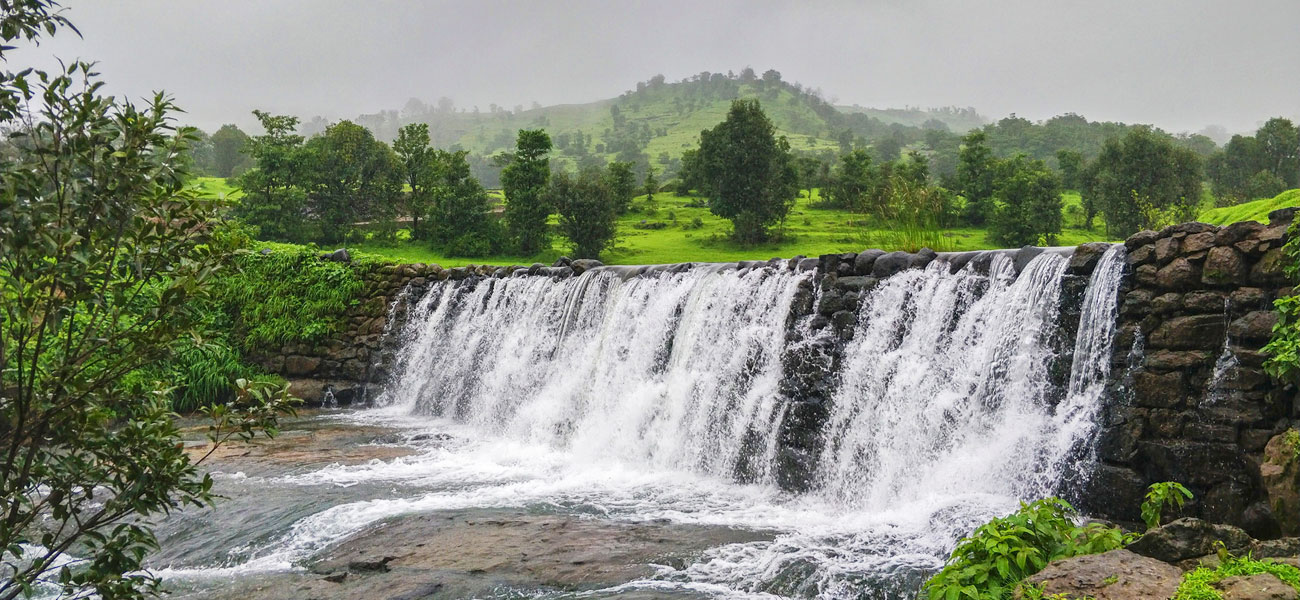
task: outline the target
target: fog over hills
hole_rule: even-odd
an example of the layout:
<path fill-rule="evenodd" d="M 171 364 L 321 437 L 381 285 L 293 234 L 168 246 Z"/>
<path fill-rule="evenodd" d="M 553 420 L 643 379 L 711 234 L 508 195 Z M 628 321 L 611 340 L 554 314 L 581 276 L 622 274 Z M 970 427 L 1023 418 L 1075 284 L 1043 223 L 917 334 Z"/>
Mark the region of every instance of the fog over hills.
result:
<path fill-rule="evenodd" d="M 402 108 L 411 97 L 433 104 L 445 96 L 466 110 L 578 104 L 615 97 L 658 72 L 675 82 L 703 71 L 778 70 L 789 80 L 817 88 L 828 103 L 876 108 L 970 106 L 993 120 L 1014 113 L 1035 121 L 1071 111 L 1095 120 L 1152 123 L 1170 131 L 1198 131 L 1219 124 L 1225 132 L 1250 131 L 1271 115 L 1300 117 L 1294 91 L 1300 88 L 1300 46 L 1293 42 L 1300 4 L 1291 0 L 1261 0 L 1243 4 L 1201 0 L 1046 2 L 1014 0 L 974 3 L 943 0 L 789 3 L 724 1 L 703 3 L 667 0 L 651 3 L 576 1 L 546 2 L 436 2 L 301 0 L 274 2 L 104 2 L 69 0 L 70 15 L 86 37 L 60 36 L 14 56 L 14 64 L 52 62 L 52 57 L 96 59 L 115 93 L 138 97 L 160 87 L 174 93 L 194 124 L 209 130 L 227 121 L 250 127 L 252 108 L 334 120 Z"/>

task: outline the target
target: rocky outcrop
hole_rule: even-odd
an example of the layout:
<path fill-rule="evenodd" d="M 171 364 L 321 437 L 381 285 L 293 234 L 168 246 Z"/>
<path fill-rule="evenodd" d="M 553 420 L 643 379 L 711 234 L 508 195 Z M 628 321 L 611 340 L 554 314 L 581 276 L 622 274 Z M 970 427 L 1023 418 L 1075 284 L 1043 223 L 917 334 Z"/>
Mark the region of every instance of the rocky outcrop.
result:
<path fill-rule="evenodd" d="M 1069 598 L 1093 598 L 1097 600 L 1146 600 L 1172 598 L 1180 583 L 1182 572 L 1179 568 L 1159 560 L 1139 555 L 1125 549 L 1118 549 L 1104 553 L 1077 557 L 1052 563 L 1038 573 L 1026 579 L 1023 583 L 1041 588 L 1046 596 L 1061 594 Z"/>
<path fill-rule="evenodd" d="M 1260 466 L 1261 483 L 1267 495 L 1268 504 L 1284 535 L 1300 535 L 1300 433 L 1294 428 L 1271 438 L 1264 450 L 1264 462 Z"/>
<path fill-rule="evenodd" d="M 1297 534 L 1293 520 L 1270 504 L 1273 494 L 1264 480 L 1265 446 L 1300 418 L 1295 389 L 1273 382 L 1262 369 L 1266 344 L 1276 318 L 1271 306 L 1277 296 L 1290 293 L 1290 284 L 1281 270 L 1286 235 L 1294 210 L 1277 211 L 1268 225 L 1248 221 L 1221 228 L 1201 223 L 1188 223 L 1136 234 L 1127 240 L 1129 273 L 1123 288 L 1113 366 L 1114 379 L 1097 448 L 1101 461 L 1079 499 L 1086 511 L 1111 519 L 1134 522 L 1148 484 L 1175 480 L 1189 487 L 1195 495 L 1180 514 L 1240 526 L 1258 538 Z"/>

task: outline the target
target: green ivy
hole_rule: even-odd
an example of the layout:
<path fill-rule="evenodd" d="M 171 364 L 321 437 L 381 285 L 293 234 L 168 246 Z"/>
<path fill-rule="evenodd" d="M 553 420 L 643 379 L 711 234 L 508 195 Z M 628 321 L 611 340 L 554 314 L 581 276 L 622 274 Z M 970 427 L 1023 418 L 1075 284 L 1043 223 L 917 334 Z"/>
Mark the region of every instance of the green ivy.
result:
<path fill-rule="evenodd" d="M 359 303 L 364 289 L 363 273 L 370 263 L 340 263 L 321 259 L 313 247 L 298 250 L 242 253 L 236 258 L 234 271 L 220 278 L 216 287 L 217 308 L 228 322 L 243 350 L 277 347 L 286 343 L 316 341 L 341 330 L 346 311 Z"/>
<path fill-rule="evenodd" d="M 1263 366 L 1270 374 L 1282 381 L 1300 382 L 1300 294 L 1294 294 L 1276 299 L 1274 306 L 1278 316 L 1278 320 L 1274 327 L 1271 341 L 1262 349 L 1269 357 Z M 1296 281 L 1300 273 L 1300 236 L 1297 227 L 1298 219 L 1293 221 L 1288 231 L 1288 240 L 1283 249 L 1287 259 L 1283 268 L 1290 281 Z"/>
<path fill-rule="evenodd" d="M 1239 576 L 1248 576 L 1262 574 L 1271 574 L 1300 592 L 1300 570 L 1290 565 L 1259 561 L 1247 556 L 1236 558 L 1230 557 L 1213 570 L 1202 566 L 1185 574 L 1175 595 L 1172 600 L 1222 600 L 1223 596 L 1212 585 L 1228 577 Z"/>
<path fill-rule="evenodd" d="M 1020 509 L 1008 516 L 994 519 L 960 541 L 943 569 L 930 578 L 924 586 L 925 597 L 931 600 L 957 600 L 965 597 L 974 600 L 998 600 L 1009 598 L 1021 580 L 1043 569 L 1051 561 L 1075 556 L 1099 553 L 1123 547 L 1135 537 L 1116 528 L 1093 523 L 1081 526 L 1074 524 L 1078 514 L 1070 504 L 1058 498 L 1047 498 L 1027 504 L 1022 503 Z"/>

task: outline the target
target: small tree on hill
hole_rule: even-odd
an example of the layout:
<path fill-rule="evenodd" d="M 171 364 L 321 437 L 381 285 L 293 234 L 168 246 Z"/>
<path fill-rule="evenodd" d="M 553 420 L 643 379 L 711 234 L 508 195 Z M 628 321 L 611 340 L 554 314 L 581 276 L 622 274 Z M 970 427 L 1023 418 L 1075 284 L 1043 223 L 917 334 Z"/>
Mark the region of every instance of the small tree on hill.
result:
<path fill-rule="evenodd" d="M 996 160 L 986 142 L 985 132 L 976 130 L 962 138 L 963 144 L 959 153 L 957 176 L 960 191 L 966 202 L 965 218 L 971 225 L 983 225 L 993 213 L 993 199 L 995 174 L 994 167 Z"/>
<path fill-rule="evenodd" d="M 636 178 L 633 168 L 635 163 L 624 161 L 615 161 L 608 164 L 605 175 L 608 186 L 614 197 L 620 213 L 627 213 L 630 203 L 636 192 Z"/>
<path fill-rule="evenodd" d="M 990 224 L 991 235 L 998 243 L 1011 247 L 1039 244 L 1053 245 L 1062 228 L 1061 193 L 1060 178 L 1041 161 L 1029 159 L 1021 154 L 1012 159 L 1000 162 L 998 166 L 999 176 L 995 182 L 994 210 Z"/>
<path fill-rule="evenodd" d="M 1176 146 L 1166 137 L 1156 135 L 1149 127 L 1134 127 L 1123 138 L 1107 140 L 1089 175 L 1089 186 L 1083 193 L 1091 196 L 1105 216 L 1108 233 L 1118 237 L 1130 235 L 1140 229 L 1154 227 L 1157 221 L 1179 221 L 1193 218 L 1200 201 L 1201 187 L 1201 165 L 1199 157 L 1190 150 Z M 1151 215 L 1164 215 L 1157 219 Z"/>
<path fill-rule="evenodd" d="M 732 221 L 735 238 L 742 243 L 757 243 L 768 239 L 770 227 L 783 219 L 790 209 L 790 201 L 797 196 L 798 177 L 789 149 L 788 140 L 775 136 L 775 127 L 763 112 L 757 100 L 737 100 L 732 103 L 726 120 L 713 128 L 701 132 L 701 142 L 696 159 L 707 190 L 711 212 Z"/>
<path fill-rule="evenodd" d="M 233 213 L 244 221 L 259 228 L 259 236 L 263 239 L 278 241 L 303 241 L 310 236 L 305 217 L 306 196 L 302 188 L 303 138 L 295 133 L 298 123 L 297 117 L 275 115 L 255 110 L 254 114 L 266 133 L 251 139 L 248 145 L 249 154 L 256 165 L 239 177 L 239 186 L 244 194 Z"/>
<path fill-rule="evenodd" d="M 578 258 L 596 258 L 615 241 L 618 200 L 599 169 L 586 169 L 575 178 L 562 171 L 554 174 L 548 191 L 549 201 L 560 212 L 559 229 L 572 245 L 574 256 Z"/>
<path fill-rule="evenodd" d="M 227 178 L 241 174 L 249 166 L 250 160 L 245 151 L 250 140 L 249 136 L 233 124 L 225 124 L 211 135 L 211 139 L 215 176 Z"/>
<path fill-rule="evenodd" d="M 393 144 L 393 150 L 402 162 L 406 185 L 410 188 L 406 193 L 405 211 L 411 218 L 411 237 L 418 240 L 427 237 L 427 226 L 422 226 L 421 221 L 432 208 L 433 197 L 432 188 L 438 176 L 435 152 L 430 146 L 430 140 L 427 123 L 414 123 L 401 127 Z"/>
<path fill-rule="evenodd" d="M 546 203 L 545 190 L 550 175 L 548 154 L 551 149 L 551 140 L 544 130 L 520 130 L 517 138 L 515 151 L 506 157 L 508 162 L 501 174 L 506 210 L 505 215 L 510 234 L 516 242 L 518 250 L 525 255 L 532 255 L 544 249 L 548 243 L 546 222 L 553 209 Z"/>
<path fill-rule="evenodd" d="M 879 207 L 870 206 L 870 201 L 877 186 L 878 173 L 873 167 L 870 153 L 859 148 L 841 156 L 841 163 L 834 173 L 825 194 L 825 203 L 830 207 L 863 211 L 880 216 Z"/>
<path fill-rule="evenodd" d="M 322 135 L 312 138 L 305 146 L 307 173 L 308 205 L 320 229 L 320 240 L 326 243 L 340 243 L 358 220 L 369 219 L 391 224 L 397 215 L 403 175 L 399 159 L 387 145 L 375 139 L 368 129 L 349 121 L 342 121 L 327 128 Z"/>
<path fill-rule="evenodd" d="M 646 197 L 646 204 L 653 204 L 654 200 L 654 195 L 658 190 L 658 182 L 655 176 L 655 170 L 652 166 L 647 168 L 645 176 L 643 180 L 643 193 Z"/>
<path fill-rule="evenodd" d="M 466 151 L 448 152 L 439 150 L 434 153 L 433 160 L 437 177 L 430 189 L 432 200 L 432 236 L 435 246 L 450 256 L 478 257 L 492 254 L 500 250 L 501 240 L 500 226 L 491 216 L 488 196 L 478 181 L 472 175 Z"/>

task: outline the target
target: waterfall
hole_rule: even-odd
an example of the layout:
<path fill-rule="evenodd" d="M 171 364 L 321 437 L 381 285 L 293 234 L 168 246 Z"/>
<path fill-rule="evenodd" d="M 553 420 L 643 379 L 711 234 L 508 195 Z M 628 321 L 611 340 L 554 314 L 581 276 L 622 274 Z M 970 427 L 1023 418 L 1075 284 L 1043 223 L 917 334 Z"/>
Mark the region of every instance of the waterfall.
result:
<path fill-rule="evenodd" d="M 559 448 L 581 458 L 698 472 L 741 481 L 772 483 L 787 399 L 779 391 L 792 302 L 811 274 L 781 269 L 714 265 L 624 278 L 610 268 L 573 278 L 518 277 L 437 284 L 411 308 L 392 382 L 378 403 L 462 423 L 487 434 Z M 1068 384 L 1054 383 L 1049 371 L 1058 357 L 1055 347 L 1067 258 L 1043 252 L 1016 274 L 1010 255 L 998 254 L 953 272 L 944 260 L 886 278 L 863 296 L 854 338 L 844 347 L 838 382 L 821 435 L 823 446 L 813 478 L 814 492 L 852 509 L 879 508 L 922 495 L 961 491 L 1023 499 L 1053 493 L 1091 439 L 1096 412 L 1109 372 L 1118 290 L 1124 264 L 1123 246 L 1114 246 L 1103 255 L 1085 292 Z"/>
<path fill-rule="evenodd" d="M 416 413 L 453 419 L 497 435 L 564 448 L 577 456 L 701 472 L 745 480 L 769 481 L 784 406 L 777 394 L 788 312 L 798 286 L 812 274 L 769 269 L 737 270 L 708 266 L 683 272 L 624 278 L 608 269 L 560 281 L 542 277 L 491 279 L 472 284 L 446 283 L 428 293 L 413 309 L 393 384 L 380 403 L 406 406 Z"/>

